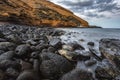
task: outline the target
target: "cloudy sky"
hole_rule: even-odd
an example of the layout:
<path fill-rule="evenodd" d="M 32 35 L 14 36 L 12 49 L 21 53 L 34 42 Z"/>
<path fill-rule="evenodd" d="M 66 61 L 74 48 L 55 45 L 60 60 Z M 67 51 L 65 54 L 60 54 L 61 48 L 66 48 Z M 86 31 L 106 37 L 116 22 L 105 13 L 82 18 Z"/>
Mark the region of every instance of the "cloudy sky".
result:
<path fill-rule="evenodd" d="M 88 21 L 90 25 L 95 25 L 100 26 L 106 28 L 120 28 L 120 0 L 50 0 L 50 1 L 62 6 L 70 10 L 75 14 Z"/>

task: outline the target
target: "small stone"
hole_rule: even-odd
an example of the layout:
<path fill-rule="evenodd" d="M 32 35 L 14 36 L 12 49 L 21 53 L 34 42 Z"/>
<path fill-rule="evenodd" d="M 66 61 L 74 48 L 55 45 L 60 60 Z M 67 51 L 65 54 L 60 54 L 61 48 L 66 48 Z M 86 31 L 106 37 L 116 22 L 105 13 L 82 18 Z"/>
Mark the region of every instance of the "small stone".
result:
<path fill-rule="evenodd" d="M 31 51 L 30 46 L 29 46 L 25 44 L 17 46 L 17 48 L 15 50 L 16 55 L 20 57 L 26 57 L 29 53 Z"/>
<path fill-rule="evenodd" d="M 49 42 L 50 45 L 57 49 L 57 48 L 61 48 L 61 43 L 62 45 L 61 40 L 62 39 L 56 38 L 52 38 Z"/>
<path fill-rule="evenodd" d="M 95 42 L 88 42 L 87 45 L 92 46 L 96 45 L 93 43 Z"/>
<path fill-rule="evenodd" d="M 34 58 L 35 59 L 39 58 L 39 53 L 41 52 L 37 51 L 36 52 L 32 52 L 31 54 L 31 58 Z"/>

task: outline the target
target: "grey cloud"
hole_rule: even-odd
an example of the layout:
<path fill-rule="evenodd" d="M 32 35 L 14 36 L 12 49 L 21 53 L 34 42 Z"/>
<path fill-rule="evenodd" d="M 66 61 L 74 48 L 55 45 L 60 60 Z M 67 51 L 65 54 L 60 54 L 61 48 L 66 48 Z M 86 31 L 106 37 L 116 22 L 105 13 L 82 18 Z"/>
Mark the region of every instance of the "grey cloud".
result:
<path fill-rule="evenodd" d="M 97 17 L 97 18 L 101 17 L 105 17 L 105 15 L 99 15 L 95 14 L 98 13 L 100 13 L 106 11 L 110 12 L 115 14 L 115 11 L 120 11 L 120 7 L 116 4 L 118 3 L 114 3 L 114 0 L 87 0 L 81 1 L 81 0 L 78 2 L 72 3 L 74 2 L 67 0 L 63 0 L 65 1 L 59 1 L 59 3 L 63 4 L 70 7 L 70 10 L 74 11 L 72 12 L 80 13 L 86 16 L 91 17 Z M 85 10 L 89 10 L 88 11 L 93 9 L 96 9 L 96 12 L 96 13 L 95 13 L 91 13 L 85 12 Z"/>

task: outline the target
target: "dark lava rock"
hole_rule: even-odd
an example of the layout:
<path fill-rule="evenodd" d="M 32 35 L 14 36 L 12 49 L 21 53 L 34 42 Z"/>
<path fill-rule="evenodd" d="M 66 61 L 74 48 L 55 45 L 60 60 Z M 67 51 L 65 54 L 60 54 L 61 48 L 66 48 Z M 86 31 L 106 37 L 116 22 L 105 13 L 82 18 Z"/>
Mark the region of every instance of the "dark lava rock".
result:
<path fill-rule="evenodd" d="M 42 51 L 44 49 L 46 49 L 50 46 L 47 44 L 38 44 L 35 48 L 37 49 L 35 50 Z"/>
<path fill-rule="evenodd" d="M 17 47 L 16 46 L 14 43 L 9 42 L 0 42 L 0 50 L 9 51 L 9 50 L 13 50 Z"/>
<path fill-rule="evenodd" d="M 32 52 L 31 55 L 31 57 L 35 59 L 39 58 L 39 53 L 41 52 L 37 51 L 36 52 Z"/>
<path fill-rule="evenodd" d="M 7 52 L 6 52 L 0 55 L 0 61 L 5 60 L 9 60 L 13 58 L 15 54 L 14 51 L 9 51 Z"/>
<path fill-rule="evenodd" d="M 4 38 L 4 34 L 0 31 L 0 38 Z"/>
<path fill-rule="evenodd" d="M 27 57 L 28 53 L 29 55 L 31 50 L 30 48 L 31 47 L 25 44 L 24 44 L 22 45 L 17 46 L 16 50 L 15 51 L 16 55 L 20 57 Z"/>
<path fill-rule="evenodd" d="M 74 43 L 69 43 L 65 45 L 64 44 L 62 48 L 65 49 L 72 51 L 77 50 L 84 50 L 85 48 L 76 42 L 72 42 Z"/>
<path fill-rule="evenodd" d="M 61 44 L 61 39 L 57 38 L 52 38 L 49 42 L 50 45 L 57 49 L 57 48 L 61 48 L 62 42 Z"/>
<path fill-rule="evenodd" d="M 0 50 L 0 51 L 0 55 L 4 53 L 6 52 L 2 50 Z"/>
<path fill-rule="evenodd" d="M 21 60 L 20 65 L 21 63 L 21 69 L 22 71 L 27 70 L 31 70 L 33 67 L 31 63 L 27 62 Z"/>
<path fill-rule="evenodd" d="M 36 75 L 36 72 L 31 70 L 27 70 L 23 72 L 18 76 L 19 77 L 15 80 L 41 80 L 38 75 L 37 73 Z"/>
<path fill-rule="evenodd" d="M 43 61 L 46 60 L 52 60 L 55 64 L 57 68 L 60 72 L 61 73 L 67 72 L 71 70 L 73 67 L 72 65 L 68 60 L 61 56 L 60 55 L 48 52 L 47 53 L 43 53 L 41 54 L 41 58 Z"/>
<path fill-rule="evenodd" d="M 17 77 L 19 74 L 20 73 L 16 70 L 12 68 L 8 68 L 6 71 L 6 74 L 11 77 Z"/>
<path fill-rule="evenodd" d="M 42 74 L 43 77 L 46 78 L 53 79 L 59 76 L 60 74 L 58 67 L 53 60 L 44 60 L 46 61 L 42 61 L 40 68 L 40 70 Z"/>
<path fill-rule="evenodd" d="M 78 56 L 77 57 L 78 60 L 83 61 L 89 60 L 91 56 L 90 57 L 90 52 L 88 51 L 79 50 L 75 50 L 75 52 Z"/>
<path fill-rule="evenodd" d="M 95 42 L 88 42 L 87 45 L 92 46 L 96 45 L 93 43 Z"/>
<path fill-rule="evenodd" d="M 83 70 L 75 69 L 70 72 L 64 75 L 63 76 L 60 80 L 94 80 L 91 72 Z"/>
<path fill-rule="evenodd" d="M 103 60 L 101 65 L 100 63 L 97 67 L 95 71 L 96 78 L 98 78 L 98 80 L 105 80 L 103 79 L 111 80 L 115 78 L 118 74 L 118 70 L 110 63 L 109 64 L 108 60 Z"/>
<path fill-rule="evenodd" d="M 100 43 L 99 49 L 102 55 L 103 56 L 109 60 L 113 65 L 114 63 L 116 67 L 120 69 L 120 40 L 116 39 L 109 39 L 105 38 L 107 39 L 101 39 L 99 43 Z"/>
<path fill-rule="evenodd" d="M 5 69 L 10 67 L 14 68 L 18 70 L 20 70 L 21 66 L 18 62 L 10 60 L 4 60 L 0 61 L 0 67 L 1 69 Z"/>
<path fill-rule="evenodd" d="M 2 38 L 0 38 L 0 42 L 7 42 L 7 40 Z"/>
<path fill-rule="evenodd" d="M 97 61 L 93 59 L 85 61 L 85 65 L 87 66 L 91 66 L 97 63 Z"/>
<path fill-rule="evenodd" d="M 5 74 L 1 69 L 0 72 L 0 80 L 5 80 Z"/>
<path fill-rule="evenodd" d="M 7 36 L 6 35 L 6 40 L 17 44 L 21 44 L 22 43 L 22 39 L 17 35 L 16 34 L 12 34 Z"/>

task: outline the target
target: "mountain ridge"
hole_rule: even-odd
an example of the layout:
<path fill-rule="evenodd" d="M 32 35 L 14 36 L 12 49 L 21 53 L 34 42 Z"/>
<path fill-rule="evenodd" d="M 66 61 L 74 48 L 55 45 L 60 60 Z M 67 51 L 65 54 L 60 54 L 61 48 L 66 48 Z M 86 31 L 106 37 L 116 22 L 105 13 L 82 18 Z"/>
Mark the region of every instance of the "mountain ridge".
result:
<path fill-rule="evenodd" d="M 87 27 L 89 26 L 88 22 L 77 16 L 73 14 L 74 13 L 64 8 L 49 1 L 45 0 L 1 0 L 0 3 L 0 21 L 7 22 L 12 22 L 20 24 L 31 25 L 43 25 L 57 27 L 74 27 L 78 26 Z"/>

